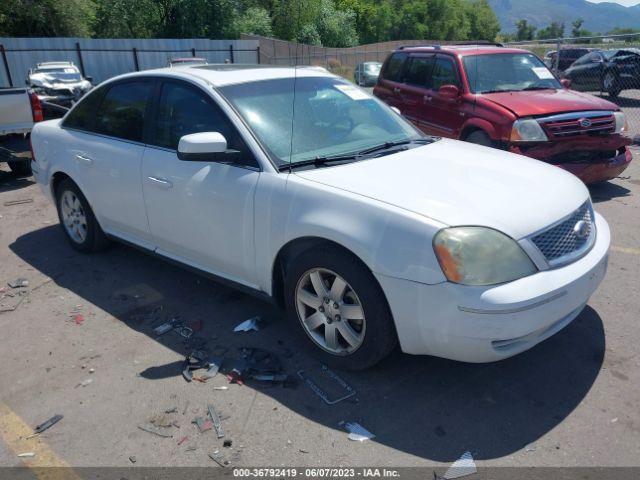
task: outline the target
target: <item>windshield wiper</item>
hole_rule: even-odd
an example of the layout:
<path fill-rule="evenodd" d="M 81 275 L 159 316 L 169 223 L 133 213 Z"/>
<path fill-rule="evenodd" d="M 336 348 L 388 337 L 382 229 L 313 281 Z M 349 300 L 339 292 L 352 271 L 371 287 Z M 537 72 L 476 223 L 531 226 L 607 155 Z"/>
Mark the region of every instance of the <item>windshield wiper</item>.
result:
<path fill-rule="evenodd" d="M 495 90 L 490 90 L 482 91 L 479 93 L 483 94 L 500 93 L 517 91 L 513 89 L 493 89 Z"/>
<path fill-rule="evenodd" d="M 419 139 L 413 139 L 387 142 L 358 152 L 359 156 L 367 155 L 390 149 L 399 146 L 408 145 L 414 143 L 419 143 L 426 144 L 433 143 L 434 139 L 430 138 L 421 138 Z"/>
<path fill-rule="evenodd" d="M 555 87 L 545 86 L 531 86 L 524 88 L 523 91 L 542 90 L 546 90 L 551 89 L 555 90 L 556 89 Z"/>
<path fill-rule="evenodd" d="M 278 171 L 290 171 L 294 169 L 311 166 L 319 167 L 328 165 L 333 163 L 337 163 L 351 161 L 359 159 L 359 154 L 346 154 L 348 155 L 343 155 L 316 157 L 311 159 L 288 163 L 278 166 Z"/>
<path fill-rule="evenodd" d="M 422 138 L 420 139 L 406 140 L 389 142 L 353 153 L 333 156 L 321 156 L 306 160 L 283 164 L 278 167 L 278 171 L 290 171 L 294 169 L 311 166 L 319 167 L 329 165 L 335 163 L 340 163 L 352 161 L 357 161 L 368 155 L 393 148 L 399 146 L 408 145 L 414 143 L 419 143 L 426 144 L 431 143 L 435 140 L 431 138 Z"/>

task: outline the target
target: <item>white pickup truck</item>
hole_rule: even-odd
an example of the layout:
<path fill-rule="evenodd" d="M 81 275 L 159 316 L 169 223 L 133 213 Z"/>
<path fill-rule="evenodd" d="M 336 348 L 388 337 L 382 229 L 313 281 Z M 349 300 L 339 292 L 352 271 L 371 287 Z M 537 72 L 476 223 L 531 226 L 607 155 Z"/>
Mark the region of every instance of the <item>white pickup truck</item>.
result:
<path fill-rule="evenodd" d="M 0 162 L 7 162 L 12 171 L 18 175 L 31 175 L 31 157 L 28 153 L 29 149 L 29 135 L 35 123 L 44 119 L 42 106 L 36 94 L 25 88 L 2 88 L 0 92 Z"/>

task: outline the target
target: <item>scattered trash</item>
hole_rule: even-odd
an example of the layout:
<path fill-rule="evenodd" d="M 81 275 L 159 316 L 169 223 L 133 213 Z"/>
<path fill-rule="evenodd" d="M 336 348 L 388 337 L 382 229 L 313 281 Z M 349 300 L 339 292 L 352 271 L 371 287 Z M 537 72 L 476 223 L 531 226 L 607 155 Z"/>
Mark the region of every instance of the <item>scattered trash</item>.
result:
<path fill-rule="evenodd" d="M 129 458 L 130 462 L 135 464 L 137 462 L 137 458 L 134 456 L 129 456 Z"/>
<path fill-rule="evenodd" d="M 155 335 L 160 336 L 174 329 L 178 320 L 179 319 L 175 318 L 170 321 L 162 324 L 154 328 L 153 331 Z"/>
<path fill-rule="evenodd" d="M 612 423 L 616 423 L 618 421 L 618 417 L 616 417 L 612 419 L 611 422 Z"/>
<path fill-rule="evenodd" d="M 218 438 L 223 438 L 224 436 L 224 431 L 222 426 L 221 421 L 217 413 L 212 405 L 208 405 L 208 412 L 211 419 L 215 428 L 217 435 Z"/>
<path fill-rule="evenodd" d="M 18 453 L 18 457 L 23 458 L 31 458 L 36 456 L 37 455 L 33 452 L 27 452 L 19 454 Z"/>
<path fill-rule="evenodd" d="M 210 430 L 214 427 L 214 424 L 212 420 L 206 419 L 199 417 L 195 419 L 191 422 L 196 424 L 200 433 Z"/>
<path fill-rule="evenodd" d="M 183 444 L 188 438 L 188 436 L 186 436 L 182 437 L 178 442 L 177 445 L 179 446 Z"/>
<path fill-rule="evenodd" d="M 95 371 L 95 369 L 94 368 L 90 368 L 89 370 L 89 374 L 93 374 Z"/>
<path fill-rule="evenodd" d="M 206 359 L 207 353 L 202 350 L 194 350 L 193 352 L 186 356 L 183 365 L 183 369 L 182 374 L 186 381 L 190 382 L 193 380 L 193 376 L 192 371 L 202 369 L 210 369 L 210 363 Z M 203 381 L 201 376 L 198 380 Z"/>
<path fill-rule="evenodd" d="M 477 469 L 471 453 L 466 451 L 463 455 L 450 466 L 442 477 L 438 477 L 434 472 L 434 480 L 450 480 L 470 475 L 477 473 Z"/>
<path fill-rule="evenodd" d="M 232 446 L 232 440 L 228 439 L 223 441 L 223 447 L 228 448 Z"/>
<path fill-rule="evenodd" d="M 356 422 L 351 423 L 347 422 L 347 423 L 342 422 L 341 425 L 349 432 L 348 436 L 349 440 L 356 441 L 360 441 L 360 442 L 371 439 L 376 436 L 370 432 Z"/>
<path fill-rule="evenodd" d="M 149 423 L 157 427 L 168 428 L 172 426 L 174 421 L 167 414 L 163 413 L 164 414 L 158 414 L 153 416 L 149 419 Z"/>
<path fill-rule="evenodd" d="M 149 433 L 151 433 L 161 437 L 168 438 L 173 438 L 172 434 L 161 430 L 150 424 L 144 424 L 142 425 L 138 425 L 138 428 Z"/>
<path fill-rule="evenodd" d="M 16 280 L 8 282 L 8 286 L 14 289 L 19 288 L 24 288 L 29 286 L 29 282 L 28 279 L 24 278 L 17 278 Z"/>
<path fill-rule="evenodd" d="M 328 393 L 315 382 L 308 377 L 304 370 L 297 371 L 298 376 L 310 387 L 312 391 L 324 401 L 328 405 L 334 405 L 352 397 L 356 396 L 356 391 L 341 378 L 326 366 L 322 364 L 321 371 L 324 377 L 329 379 L 333 382 L 339 385 L 346 393 L 340 395 L 336 398 L 330 398 Z"/>
<path fill-rule="evenodd" d="M 210 458 L 220 466 L 224 468 L 224 467 L 228 467 L 229 463 L 219 451 L 220 450 L 216 450 L 216 451 L 210 454 L 209 455 Z"/>
<path fill-rule="evenodd" d="M 227 386 L 214 386 L 213 389 L 216 390 L 220 390 L 220 391 L 224 390 L 228 390 L 230 388 Z"/>
<path fill-rule="evenodd" d="M 57 414 L 52 417 L 44 422 L 38 425 L 34 428 L 34 432 L 35 433 L 25 438 L 30 438 L 41 433 L 50 428 L 62 419 L 64 415 Z"/>
<path fill-rule="evenodd" d="M 83 381 L 76 385 L 76 388 L 81 386 L 84 387 L 85 387 L 93 383 L 93 378 L 90 378 Z"/>
<path fill-rule="evenodd" d="M 81 325 L 84 323 L 85 319 L 85 318 L 82 314 L 78 314 L 73 317 L 76 325 Z"/>
<path fill-rule="evenodd" d="M 307 454 L 308 452 L 309 454 L 309 451 L 304 449 L 299 449 L 298 451 L 301 453 Z"/>
<path fill-rule="evenodd" d="M 165 413 L 168 414 L 173 413 L 177 413 L 177 406 L 175 406 L 167 409 L 165 409 Z"/>
<path fill-rule="evenodd" d="M 12 206 L 22 204 L 31 203 L 35 201 L 31 198 L 24 198 L 26 199 L 21 199 L 9 201 L 4 202 L 4 206 Z"/>
<path fill-rule="evenodd" d="M 528 452 L 535 452 L 536 450 L 536 449 L 535 445 L 531 444 L 525 447 L 525 451 Z"/>
<path fill-rule="evenodd" d="M 249 319 L 239 324 L 234 328 L 234 332 L 246 332 L 254 330 L 254 331 L 258 331 L 261 329 L 263 322 L 262 318 L 258 316 Z"/>

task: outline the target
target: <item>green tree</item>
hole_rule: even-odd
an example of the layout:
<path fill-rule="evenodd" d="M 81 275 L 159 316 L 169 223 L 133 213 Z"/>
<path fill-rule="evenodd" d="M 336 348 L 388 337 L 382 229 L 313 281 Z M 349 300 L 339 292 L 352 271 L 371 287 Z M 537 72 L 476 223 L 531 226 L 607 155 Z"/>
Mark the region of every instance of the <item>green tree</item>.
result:
<path fill-rule="evenodd" d="M 358 35 L 356 29 L 356 15 L 351 9 L 338 10 L 332 0 L 320 0 L 320 6 L 318 14 L 316 18 L 316 27 L 321 39 L 323 45 L 330 47 L 350 47 L 358 44 Z"/>
<path fill-rule="evenodd" d="M 95 10 L 95 6 L 92 0 L 5 0 L 0 3 L 0 36 L 47 37 L 61 36 L 74 37 L 89 37 L 92 33 L 92 27 Z"/>
<path fill-rule="evenodd" d="M 97 0 L 96 5 L 96 13 L 93 28 L 95 36 L 105 38 L 148 38 L 156 36 L 160 26 L 160 11 L 157 4 L 152 0 L 137 0 L 133 2 L 126 0 Z"/>
<path fill-rule="evenodd" d="M 322 43 L 320 35 L 315 25 L 311 24 L 305 24 L 300 30 L 298 34 L 297 41 L 304 44 L 320 46 Z"/>
<path fill-rule="evenodd" d="M 518 41 L 525 41 L 534 39 L 535 33 L 537 28 L 534 26 L 529 24 L 526 19 L 520 19 L 516 24 L 516 30 L 515 39 Z"/>
<path fill-rule="evenodd" d="M 477 0 L 468 2 L 465 10 L 470 27 L 469 34 L 469 39 L 495 41 L 497 35 L 500 31 L 500 24 L 497 17 L 487 0 Z"/>
<path fill-rule="evenodd" d="M 572 29 L 571 36 L 575 38 L 580 37 L 587 37 L 592 35 L 592 33 L 588 30 L 582 28 L 583 23 L 584 25 L 584 20 L 580 18 L 572 22 Z"/>
<path fill-rule="evenodd" d="M 272 21 L 268 11 L 263 7 L 256 7 L 258 6 L 249 8 L 238 17 L 234 28 L 237 34 L 245 33 L 259 35 L 269 37 L 273 35 L 272 25 Z"/>
<path fill-rule="evenodd" d="M 550 39 L 563 38 L 564 36 L 565 27 L 564 23 L 552 22 L 549 26 L 539 30 L 537 36 L 538 39 Z"/>

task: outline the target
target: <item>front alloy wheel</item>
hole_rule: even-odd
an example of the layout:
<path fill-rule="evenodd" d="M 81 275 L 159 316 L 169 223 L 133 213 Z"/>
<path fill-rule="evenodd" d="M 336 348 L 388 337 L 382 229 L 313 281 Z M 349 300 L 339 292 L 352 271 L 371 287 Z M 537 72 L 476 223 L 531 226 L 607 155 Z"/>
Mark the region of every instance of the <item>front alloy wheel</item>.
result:
<path fill-rule="evenodd" d="M 363 308 L 357 294 L 345 279 L 333 271 L 322 268 L 315 268 L 305 273 L 300 279 L 296 289 L 296 306 L 298 315 L 305 333 L 321 348 L 335 355 L 347 355 L 353 353 L 362 345 L 366 330 L 366 321 Z"/>

